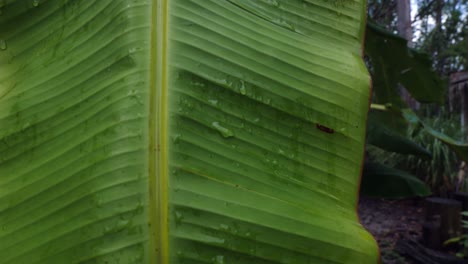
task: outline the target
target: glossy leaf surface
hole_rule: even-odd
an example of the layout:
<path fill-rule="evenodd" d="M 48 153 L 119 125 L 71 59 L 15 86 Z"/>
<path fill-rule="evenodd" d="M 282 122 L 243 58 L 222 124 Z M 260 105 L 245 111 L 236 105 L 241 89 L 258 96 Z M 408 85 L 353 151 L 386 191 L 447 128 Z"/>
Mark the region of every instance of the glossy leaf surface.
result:
<path fill-rule="evenodd" d="M 378 263 L 378 254 L 375 241 L 358 223 L 356 207 L 364 142 L 365 121 L 369 102 L 369 77 L 361 58 L 366 1 L 273 1 L 214 0 L 128 1 L 93 0 L 73 1 L 59 0 L 35 1 L 5 1 L 0 18 L 0 37 L 3 44 L 0 57 L 0 255 L 5 263 Z"/>

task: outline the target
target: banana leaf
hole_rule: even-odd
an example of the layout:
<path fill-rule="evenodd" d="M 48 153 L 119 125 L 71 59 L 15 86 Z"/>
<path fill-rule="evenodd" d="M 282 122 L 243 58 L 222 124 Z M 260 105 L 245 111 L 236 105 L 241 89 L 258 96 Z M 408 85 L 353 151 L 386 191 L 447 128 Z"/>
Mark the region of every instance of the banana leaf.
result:
<path fill-rule="evenodd" d="M 402 109 L 402 114 L 406 121 L 410 124 L 416 127 L 422 128 L 424 132 L 425 132 L 444 143 L 457 154 L 459 158 L 468 163 L 468 142 L 461 141 L 439 131 L 423 122 L 411 109 Z"/>
<path fill-rule="evenodd" d="M 398 85 L 402 84 L 417 101 L 423 103 L 435 103 L 442 105 L 445 101 L 446 85 L 432 68 L 432 63 L 428 55 L 417 50 L 407 47 L 407 40 L 386 30 L 373 23 L 368 23 L 366 34 L 366 54 L 369 58 L 373 74 L 373 89 L 375 92 L 375 102 L 381 104 L 391 104 L 396 107 L 404 108 L 405 104 L 401 99 Z"/>
<path fill-rule="evenodd" d="M 431 192 L 427 185 L 415 176 L 404 171 L 389 167 L 383 164 L 370 162 L 366 162 L 364 167 L 363 178 L 361 189 L 361 193 L 364 195 L 385 198 L 402 198 L 418 196 L 427 196 L 431 194 Z"/>
<path fill-rule="evenodd" d="M 369 113 L 367 128 L 367 143 L 388 151 L 394 152 L 402 154 L 407 154 L 418 155 L 425 158 L 431 158 L 432 154 L 427 150 L 406 136 L 402 135 L 393 129 L 389 126 L 382 120 L 378 117 L 381 117 L 379 111 L 371 110 Z"/>
<path fill-rule="evenodd" d="M 364 0 L 329 1 L 315 0 L 252 1 L 238 0 L 30 0 L 2 0 L 0 8 L 0 263 L 172 263 L 378 263 L 379 256 L 375 240 L 359 225 L 356 209 L 364 144 L 365 125 L 369 99 L 369 77 L 361 57 L 367 5 Z"/>

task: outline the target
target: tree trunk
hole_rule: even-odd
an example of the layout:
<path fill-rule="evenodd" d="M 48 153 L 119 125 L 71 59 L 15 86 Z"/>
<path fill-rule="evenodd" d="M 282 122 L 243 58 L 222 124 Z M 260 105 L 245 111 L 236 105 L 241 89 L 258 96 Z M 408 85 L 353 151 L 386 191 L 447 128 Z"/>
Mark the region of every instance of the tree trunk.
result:
<path fill-rule="evenodd" d="M 423 239 L 424 245 L 428 248 L 432 249 L 437 250 L 441 248 L 442 242 L 440 236 L 440 230 L 441 224 L 439 215 L 436 215 L 432 216 L 423 223 Z"/>
<path fill-rule="evenodd" d="M 465 133 L 468 128 L 468 71 L 453 73 L 450 76 L 450 86 L 452 90 L 455 90 L 459 93 L 453 93 L 460 95 L 455 100 L 460 100 L 461 112 L 461 118 L 460 122 L 462 131 Z M 453 104 L 455 103 L 450 103 Z"/>
<path fill-rule="evenodd" d="M 443 34 L 442 25 L 442 21 L 444 5 L 445 5 L 444 0 L 434 0 L 436 5 L 435 4 L 434 11 L 435 28 L 434 30 L 435 34 L 433 36 L 434 39 L 432 44 L 435 48 L 433 52 L 434 53 L 435 53 L 437 58 L 436 63 L 436 68 L 439 73 L 444 74 L 446 73 L 444 67 L 446 58 L 445 58 L 441 56 L 441 52 L 443 51 L 445 45 L 441 44 L 445 41 Z"/>
<path fill-rule="evenodd" d="M 444 4 L 444 0 L 436 0 L 437 5 L 436 6 L 435 16 L 436 28 L 438 32 L 442 31 L 442 17 Z"/>
<path fill-rule="evenodd" d="M 458 237 L 461 233 L 461 214 L 462 204 L 458 201 L 451 199 L 447 199 L 431 197 L 425 199 L 425 215 L 426 220 L 433 219 L 437 214 L 440 218 L 440 239 L 441 243 L 442 243 L 451 238 Z"/>
<path fill-rule="evenodd" d="M 408 47 L 413 47 L 412 37 L 411 14 L 411 9 L 410 0 L 397 0 L 397 28 L 399 35 L 406 39 Z M 400 87 L 400 92 L 402 98 L 410 108 L 415 109 L 419 109 L 419 104 L 409 93 L 404 87 Z"/>
<path fill-rule="evenodd" d="M 412 47 L 412 36 L 411 15 L 411 9 L 410 0 L 401 0 L 397 1 L 397 18 L 398 20 L 397 27 L 399 35 L 405 38 L 407 41 L 409 47 Z"/>
<path fill-rule="evenodd" d="M 461 128 L 464 133 L 466 132 L 468 125 L 468 85 L 461 85 L 460 93 L 461 95 L 461 120 Z"/>
<path fill-rule="evenodd" d="M 457 192 L 454 194 L 454 198 L 462 204 L 462 211 L 468 211 L 468 193 L 462 192 Z M 468 228 L 465 228 L 462 223 L 462 230 L 463 234 L 468 234 Z M 462 214 L 461 218 L 462 220 L 467 221 L 468 221 L 468 216 L 463 216 Z"/>

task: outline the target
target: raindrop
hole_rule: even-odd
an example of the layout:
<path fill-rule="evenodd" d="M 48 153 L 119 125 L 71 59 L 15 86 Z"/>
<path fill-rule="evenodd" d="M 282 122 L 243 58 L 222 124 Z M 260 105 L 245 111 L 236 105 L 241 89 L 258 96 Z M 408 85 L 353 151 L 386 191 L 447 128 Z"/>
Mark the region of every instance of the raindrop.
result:
<path fill-rule="evenodd" d="M 296 31 L 295 26 L 292 24 L 291 24 L 284 20 L 280 19 L 274 19 L 273 22 L 280 25 L 281 26 L 288 29 L 292 31 Z"/>
<path fill-rule="evenodd" d="M 245 83 L 242 79 L 240 82 L 241 82 L 240 91 L 241 94 L 244 95 L 246 94 L 246 90 Z"/>
<path fill-rule="evenodd" d="M 274 0 L 268 0 L 267 3 L 268 4 L 272 6 L 279 7 L 280 5 L 280 3 L 278 1 Z"/>
<path fill-rule="evenodd" d="M 173 143 L 178 144 L 180 140 L 180 138 L 181 136 L 177 134 L 172 137 Z"/>
<path fill-rule="evenodd" d="M 226 231 L 230 231 L 228 230 L 230 229 L 228 225 L 224 224 L 220 224 L 220 230 Z"/>
<path fill-rule="evenodd" d="M 199 82 L 192 82 L 193 85 L 199 87 L 205 87 L 205 83 Z"/>
<path fill-rule="evenodd" d="M 5 40 L 1 39 L 0 40 L 0 49 L 2 50 L 6 50 L 7 49 L 7 45 Z"/>
<path fill-rule="evenodd" d="M 205 238 L 205 242 L 212 244 L 219 245 L 221 245 L 225 244 L 225 240 L 220 238 L 208 236 L 206 237 Z"/>
<path fill-rule="evenodd" d="M 218 105 L 218 100 L 214 99 L 209 99 L 208 101 L 211 105 L 216 106 Z"/>
<path fill-rule="evenodd" d="M 183 219 L 183 215 L 179 212 L 176 211 L 175 214 L 176 219 L 176 223 L 180 223 Z"/>
<path fill-rule="evenodd" d="M 23 124 L 22 129 L 23 130 L 24 130 L 29 127 L 31 126 L 30 122 L 27 122 Z"/>
<path fill-rule="evenodd" d="M 33 0 L 33 3 L 32 3 L 34 7 L 35 7 L 39 6 L 39 2 L 40 4 L 39 0 Z"/>
<path fill-rule="evenodd" d="M 278 153 L 282 155 L 286 154 L 285 153 L 285 151 L 280 148 L 278 148 Z"/>
<path fill-rule="evenodd" d="M 128 220 L 119 220 L 115 225 L 111 226 L 107 226 L 104 228 L 104 232 L 105 234 L 114 232 L 118 232 L 122 230 L 130 224 L 130 221 Z"/>
<path fill-rule="evenodd" d="M 214 127 L 222 136 L 226 138 L 233 137 L 234 135 L 234 133 L 230 130 L 229 129 L 224 127 L 219 124 L 219 122 L 212 122 L 212 127 Z"/>
<path fill-rule="evenodd" d="M 224 256 L 220 255 L 217 256 L 213 258 L 213 263 L 216 264 L 224 264 Z"/>

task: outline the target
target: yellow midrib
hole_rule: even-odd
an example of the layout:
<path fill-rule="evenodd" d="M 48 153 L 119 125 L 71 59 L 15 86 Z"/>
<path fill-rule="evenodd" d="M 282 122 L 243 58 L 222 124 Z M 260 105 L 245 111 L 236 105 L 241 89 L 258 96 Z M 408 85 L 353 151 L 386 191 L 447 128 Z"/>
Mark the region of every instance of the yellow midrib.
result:
<path fill-rule="evenodd" d="M 167 147 L 167 49 L 167 0 L 152 0 L 151 21 L 150 83 L 149 130 L 149 143 L 150 147 L 149 152 L 149 206 L 150 230 L 151 234 L 149 243 L 151 252 L 149 259 L 149 263 L 165 264 L 169 264 L 168 213 L 168 196 L 167 192 L 168 188 Z"/>

